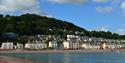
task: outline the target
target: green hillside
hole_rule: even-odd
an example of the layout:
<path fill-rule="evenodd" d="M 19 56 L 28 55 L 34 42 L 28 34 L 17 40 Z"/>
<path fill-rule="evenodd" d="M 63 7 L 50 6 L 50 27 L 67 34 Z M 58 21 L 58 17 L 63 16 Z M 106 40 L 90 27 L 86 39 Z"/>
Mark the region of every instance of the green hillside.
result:
<path fill-rule="evenodd" d="M 0 20 L 0 34 L 4 33 L 5 32 L 11 32 L 18 33 L 22 35 L 23 34 L 29 35 L 36 34 L 64 34 L 62 33 L 74 34 L 74 31 L 86 31 L 86 30 L 75 25 L 71 23 L 65 21 L 54 19 L 56 18 L 50 18 L 43 16 L 41 16 L 33 14 L 23 14 L 25 15 L 17 16 L 10 16 L 2 17 L 1 15 Z"/>
<path fill-rule="evenodd" d="M 72 23 L 65 21 L 59 20 L 54 18 L 50 18 L 43 16 L 41 16 L 33 14 L 23 14 L 25 15 L 17 16 L 13 16 L 5 15 L 7 16 L 0 15 L 0 35 L 2 35 L 2 34 L 11 32 L 21 35 L 27 35 L 42 34 L 58 35 L 62 35 L 73 34 L 82 36 L 97 37 L 109 38 L 118 39 L 125 39 L 125 36 L 121 36 L 115 33 L 100 31 L 88 31 L 83 28 L 77 26 Z"/>

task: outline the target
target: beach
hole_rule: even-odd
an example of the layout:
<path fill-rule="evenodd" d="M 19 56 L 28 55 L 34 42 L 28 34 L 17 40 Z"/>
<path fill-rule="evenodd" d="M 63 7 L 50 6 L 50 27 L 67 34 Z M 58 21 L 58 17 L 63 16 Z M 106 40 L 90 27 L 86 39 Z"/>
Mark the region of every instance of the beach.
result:
<path fill-rule="evenodd" d="M 108 52 L 112 51 L 108 49 L 106 50 L 1 50 L 0 53 L 72 53 L 70 52 L 75 53 L 89 52 Z"/>
<path fill-rule="evenodd" d="M 21 59 L 15 58 L 4 56 L 0 56 L 0 63 L 39 63 L 31 60 L 25 59 Z"/>
<path fill-rule="evenodd" d="M 86 52 L 90 53 L 94 53 L 99 52 L 99 53 L 106 52 L 125 52 L 125 49 L 113 50 L 109 49 L 103 50 L 99 50 L 95 49 L 93 50 L 2 50 L 1 49 L 0 54 L 4 53 L 4 54 L 13 53 L 19 53 L 17 54 L 24 53 L 31 53 L 35 54 L 40 53 L 46 53 L 50 54 L 53 53 L 51 54 L 55 53 L 53 54 L 57 53 L 61 54 L 68 53 L 88 53 Z M 10 57 L 6 56 L 2 56 L 0 55 L 0 63 L 39 63 L 28 59 L 23 59 Z"/>
<path fill-rule="evenodd" d="M 107 49 L 103 50 L 99 49 L 90 49 L 92 50 L 88 49 L 90 50 L 0 50 L 0 53 L 80 53 L 89 52 L 93 53 L 98 52 L 113 52 L 117 51 L 121 52 L 125 52 L 125 49 Z"/>

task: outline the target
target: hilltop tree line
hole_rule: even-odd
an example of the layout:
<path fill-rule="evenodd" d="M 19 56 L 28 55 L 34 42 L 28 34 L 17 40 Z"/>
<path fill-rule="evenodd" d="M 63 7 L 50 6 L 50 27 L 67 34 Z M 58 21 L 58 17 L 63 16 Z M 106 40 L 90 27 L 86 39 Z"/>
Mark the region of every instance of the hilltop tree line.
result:
<path fill-rule="evenodd" d="M 1 13 L 0 18 L 0 37 L 4 36 L 3 35 L 3 34 L 12 32 L 19 35 L 19 36 L 26 35 L 31 35 L 42 34 L 46 35 L 44 34 L 49 35 L 59 35 L 66 36 L 67 34 L 71 34 L 83 36 L 96 37 L 100 37 L 110 39 L 125 39 L 125 35 L 120 35 L 115 33 L 109 32 L 111 31 L 106 32 L 102 31 L 88 31 L 83 28 L 77 26 L 72 23 L 66 21 L 60 20 L 57 19 L 44 16 L 40 16 L 35 14 L 24 14 L 20 16 L 11 16 L 9 15 L 3 16 Z"/>

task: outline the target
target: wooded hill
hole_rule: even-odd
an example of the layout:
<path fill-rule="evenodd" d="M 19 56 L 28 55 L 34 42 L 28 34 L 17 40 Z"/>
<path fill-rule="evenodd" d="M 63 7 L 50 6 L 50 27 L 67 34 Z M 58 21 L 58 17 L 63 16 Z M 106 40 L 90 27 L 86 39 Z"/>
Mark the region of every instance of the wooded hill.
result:
<path fill-rule="evenodd" d="M 5 15 L 7 16 L 0 15 L 0 35 L 2 36 L 3 34 L 12 32 L 18 34 L 19 36 L 22 35 L 29 35 L 42 34 L 46 35 L 44 34 L 51 35 L 60 35 L 64 36 L 68 34 L 73 34 L 83 36 L 95 37 L 99 37 L 111 39 L 125 39 L 125 35 L 122 35 L 122 36 L 115 33 L 111 33 L 110 31 L 106 32 L 102 31 L 88 31 L 83 28 L 77 26 L 72 23 L 66 21 L 60 20 L 53 18 L 42 16 L 37 15 L 33 14 L 24 14 L 20 16 L 15 16 Z"/>

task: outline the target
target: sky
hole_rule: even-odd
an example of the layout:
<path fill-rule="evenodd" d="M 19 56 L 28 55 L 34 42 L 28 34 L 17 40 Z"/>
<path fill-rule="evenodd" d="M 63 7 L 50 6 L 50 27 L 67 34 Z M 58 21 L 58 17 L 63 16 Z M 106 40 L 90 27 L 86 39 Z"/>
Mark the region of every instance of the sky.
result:
<path fill-rule="evenodd" d="M 6 14 L 13 15 L 19 15 L 23 14 L 28 13 L 36 14 L 44 16 L 53 17 L 57 19 L 58 19 L 70 22 L 75 24 L 76 25 L 91 31 L 91 30 L 104 31 L 109 31 L 120 34 L 121 35 L 125 34 L 125 0 L 0 0 L 0 14 L 8 15 Z"/>

